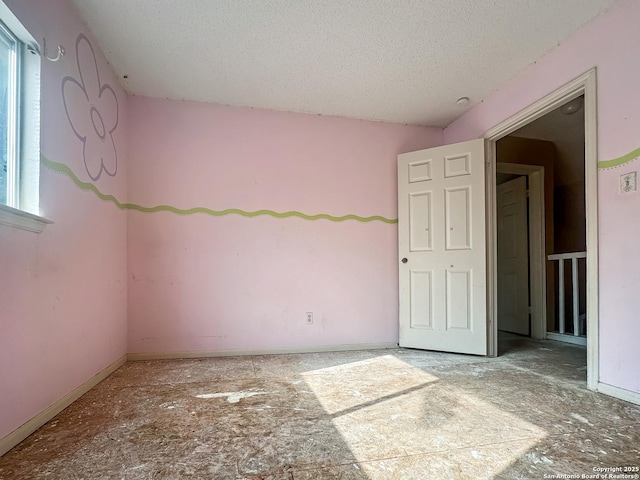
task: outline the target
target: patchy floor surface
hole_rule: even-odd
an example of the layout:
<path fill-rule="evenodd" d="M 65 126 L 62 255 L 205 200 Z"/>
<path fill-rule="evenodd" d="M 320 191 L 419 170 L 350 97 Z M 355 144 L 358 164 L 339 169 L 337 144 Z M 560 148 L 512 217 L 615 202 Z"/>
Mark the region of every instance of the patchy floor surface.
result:
<path fill-rule="evenodd" d="M 598 467 L 640 467 L 640 407 L 586 390 L 586 352 L 582 347 L 510 336 L 502 338 L 502 356 L 495 359 L 401 349 L 369 351 L 140 362 L 129 362 L 0 460 L 0 479 L 264 479 L 272 480 L 361 479 L 541 479 L 554 474 L 594 474 Z"/>

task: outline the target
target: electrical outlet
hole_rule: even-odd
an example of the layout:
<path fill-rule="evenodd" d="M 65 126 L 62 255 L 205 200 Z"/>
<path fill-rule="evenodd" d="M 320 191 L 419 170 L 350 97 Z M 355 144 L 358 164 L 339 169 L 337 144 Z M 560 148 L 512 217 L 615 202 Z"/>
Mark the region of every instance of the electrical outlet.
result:
<path fill-rule="evenodd" d="M 313 312 L 306 312 L 306 323 L 309 324 L 313 324 Z"/>
<path fill-rule="evenodd" d="M 634 171 L 620 176 L 620 193 L 622 194 L 634 192 L 637 190 L 637 172 Z"/>

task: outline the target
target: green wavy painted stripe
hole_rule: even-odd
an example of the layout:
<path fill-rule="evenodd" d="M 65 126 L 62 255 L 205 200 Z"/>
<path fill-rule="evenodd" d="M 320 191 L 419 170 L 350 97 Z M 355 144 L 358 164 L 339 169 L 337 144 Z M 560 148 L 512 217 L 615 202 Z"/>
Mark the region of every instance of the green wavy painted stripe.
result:
<path fill-rule="evenodd" d="M 633 160 L 640 156 L 640 147 L 627 154 L 617 158 L 610 160 L 598 162 L 598 167 L 601 169 L 611 168 L 615 167 L 620 166 Z"/>
<path fill-rule="evenodd" d="M 131 203 L 122 203 L 112 195 L 102 193 L 94 184 L 80 180 L 68 166 L 62 163 L 52 161 L 41 155 L 42 164 L 55 172 L 63 174 L 70 178 L 76 186 L 83 190 L 92 192 L 101 200 L 112 203 L 121 210 L 131 210 L 149 213 L 165 211 L 181 215 L 189 215 L 200 213 L 216 217 L 234 214 L 250 218 L 265 215 L 280 218 L 296 217 L 311 221 L 323 219 L 335 222 L 341 222 L 349 220 L 353 220 L 364 223 L 379 221 L 389 224 L 397 224 L 398 220 L 377 215 L 366 217 L 350 214 L 342 216 L 334 216 L 327 214 L 308 215 L 298 211 L 277 212 L 266 209 L 254 211 L 246 211 L 234 208 L 222 210 L 214 210 L 204 207 L 196 207 L 188 209 L 182 209 L 168 205 L 159 205 L 151 207 L 147 207 Z"/>

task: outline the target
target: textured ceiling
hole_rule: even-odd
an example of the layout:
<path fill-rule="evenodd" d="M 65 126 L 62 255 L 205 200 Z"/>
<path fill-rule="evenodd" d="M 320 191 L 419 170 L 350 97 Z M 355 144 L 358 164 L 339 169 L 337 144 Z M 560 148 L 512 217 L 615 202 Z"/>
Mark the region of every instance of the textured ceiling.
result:
<path fill-rule="evenodd" d="M 570 35 L 575 30 L 609 8 L 616 0 L 181 0 L 73 0 L 119 76 L 129 76 L 121 81 L 128 93 L 236 105 L 431 126 L 445 126 Z M 456 106 L 455 99 L 467 95 L 471 100 L 467 107 Z"/>

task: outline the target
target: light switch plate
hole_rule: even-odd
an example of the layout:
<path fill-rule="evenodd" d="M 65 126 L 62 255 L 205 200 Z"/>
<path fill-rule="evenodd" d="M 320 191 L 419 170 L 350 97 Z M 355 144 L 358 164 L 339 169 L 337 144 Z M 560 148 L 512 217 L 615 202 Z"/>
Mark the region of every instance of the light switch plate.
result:
<path fill-rule="evenodd" d="M 627 173 L 620 176 L 620 193 L 622 194 L 634 192 L 637 190 L 637 172 L 636 171 Z"/>

